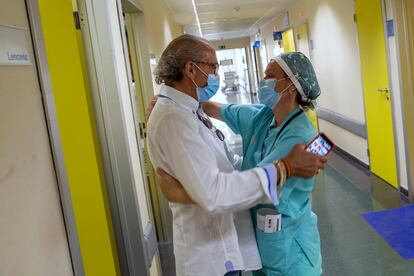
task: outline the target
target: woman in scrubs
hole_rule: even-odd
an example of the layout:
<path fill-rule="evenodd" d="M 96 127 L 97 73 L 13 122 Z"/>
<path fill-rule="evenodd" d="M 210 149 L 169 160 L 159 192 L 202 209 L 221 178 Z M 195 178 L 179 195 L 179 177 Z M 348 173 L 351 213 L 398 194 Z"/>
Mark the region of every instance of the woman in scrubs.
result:
<path fill-rule="evenodd" d="M 308 144 L 318 134 L 302 110 L 314 107 L 312 103 L 320 94 L 320 90 L 313 67 L 307 57 L 301 53 L 295 52 L 283 54 L 270 61 L 265 72 L 265 78 L 259 85 L 259 95 L 260 105 L 223 105 L 211 102 L 204 104 L 203 109 L 210 116 L 223 121 L 237 134 L 242 136 L 244 157 L 241 169 L 244 170 L 285 158 L 296 144 Z M 275 207 L 270 204 L 261 204 L 251 209 L 252 219 L 255 226 L 255 233 L 263 267 L 261 270 L 254 272 L 254 275 L 301 275 L 306 276 L 321 275 L 322 271 L 321 265 L 320 240 L 317 225 L 317 218 L 311 209 L 311 193 L 315 182 L 314 178 L 307 179 L 292 177 L 287 180 L 282 188 L 278 188 L 279 200 L 279 205 Z M 172 185 L 173 179 L 169 178 L 164 172 L 160 172 L 161 188 L 169 200 L 184 203 L 192 202 L 183 189 L 176 185 Z M 258 213 L 281 214 L 281 230 L 265 231 L 258 223 Z"/>

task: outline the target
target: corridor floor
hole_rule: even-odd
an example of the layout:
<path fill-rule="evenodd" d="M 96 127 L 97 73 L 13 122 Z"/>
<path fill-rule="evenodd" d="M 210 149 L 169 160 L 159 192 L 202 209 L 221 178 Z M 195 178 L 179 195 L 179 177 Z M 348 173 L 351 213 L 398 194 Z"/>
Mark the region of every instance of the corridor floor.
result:
<path fill-rule="evenodd" d="M 348 276 L 367 275 L 414 275 L 414 259 L 404 261 L 361 216 L 367 212 L 395 208 L 408 204 L 406 200 L 394 189 L 374 175 L 367 174 L 366 169 L 362 169 L 334 153 L 330 157 L 329 164 L 323 173 L 318 176 L 317 183 L 313 193 L 313 210 L 319 217 L 318 226 L 320 231 L 323 260 L 323 275 L 344 275 Z"/>

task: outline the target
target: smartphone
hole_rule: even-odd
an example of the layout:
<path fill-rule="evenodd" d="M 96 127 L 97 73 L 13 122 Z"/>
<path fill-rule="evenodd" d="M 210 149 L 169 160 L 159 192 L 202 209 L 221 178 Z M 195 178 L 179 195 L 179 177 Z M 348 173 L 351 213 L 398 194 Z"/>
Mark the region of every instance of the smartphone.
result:
<path fill-rule="evenodd" d="M 321 156 L 327 156 L 332 150 L 335 146 L 331 139 L 328 138 L 327 135 L 321 132 L 305 147 L 306 151 L 311 152 L 317 154 Z"/>

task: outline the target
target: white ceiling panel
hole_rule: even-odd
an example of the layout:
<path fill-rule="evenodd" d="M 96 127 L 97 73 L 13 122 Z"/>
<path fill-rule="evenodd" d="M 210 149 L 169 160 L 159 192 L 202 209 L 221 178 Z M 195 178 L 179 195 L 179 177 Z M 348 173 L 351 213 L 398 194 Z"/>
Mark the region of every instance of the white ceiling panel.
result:
<path fill-rule="evenodd" d="M 194 0 L 196 12 L 198 16 L 203 37 L 210 40 L 228 39 L 248 36 L 256 31 L 256 27 L 258 23 L 267 20 L 294 2 L 296 0 Z M 164 0 L 175 15 L 176 22 L 184 26 L 184 30 L 188 33 L 199 35 L 197 21 L 192 2 L 192 0 Z"/>

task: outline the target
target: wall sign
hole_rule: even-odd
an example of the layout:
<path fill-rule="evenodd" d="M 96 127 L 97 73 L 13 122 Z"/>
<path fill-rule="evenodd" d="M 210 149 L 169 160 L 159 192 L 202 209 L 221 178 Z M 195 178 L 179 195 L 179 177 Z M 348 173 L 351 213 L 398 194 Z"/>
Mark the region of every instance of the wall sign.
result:
<path fill-rule="evenodd" d="M 395 36 L 394 27 L 394 21 L 392 20 L 387 20 L 386 23 L 387 31 L 387 35 L 388 37 L 392 37 Z"/>
<path fill-rule="evenodd" d="M 223 59 L 225 60 L 220 60 L 220 66 L 228 66 L 233 65 L 233 59 Z"/>
<path fill-rule="evenodd" d="M 31 65 L 31 59 L 29 53 L 29 46 L 28 39 L 27 30 L 18 27 L 3 25 L 0 24 L 0 66 L 28 65 Z"/>
<path fill-rule="evenodd" d="M 273 32 L 273 40 L 276 41 L 282 40 L 282 32 Z"/>

